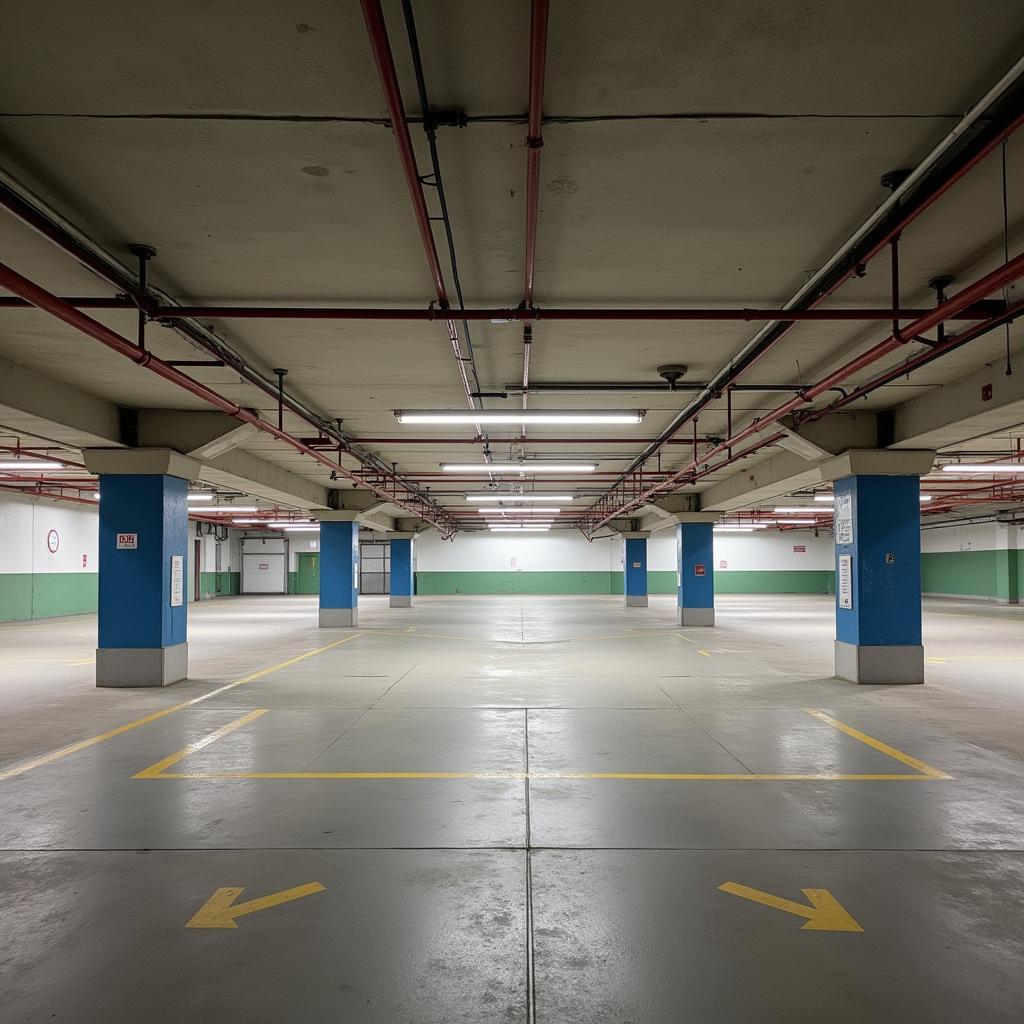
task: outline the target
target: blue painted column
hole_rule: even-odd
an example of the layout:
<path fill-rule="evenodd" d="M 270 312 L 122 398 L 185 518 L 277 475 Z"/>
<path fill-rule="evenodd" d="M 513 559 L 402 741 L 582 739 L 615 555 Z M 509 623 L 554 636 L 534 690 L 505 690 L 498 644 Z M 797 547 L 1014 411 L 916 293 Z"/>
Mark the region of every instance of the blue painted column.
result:
<path fill-rule="evenodd" d="M 645 532 L 623 533 L 624 603 L 626 607 L 648 607 L 648 578 L 647 539 L 649 535 Z"/>
<path fill-rule="evenodd" d="M 921 625 L 920 491 L 918 475 L 885 475 L 857 474 L 835 479 L 836 622 L 835 676 L 860 683 L 922 683 L 925 677 Z"/>
<path fill-rule="evenodd" d="M 715 626 L 714 589 L 713 517 L 702 516 L 702 521 L 681 521 L 677 527 L 677 596 L 679 624 L 685 626 Z"/>
<path fill-rule="evenodd" d="M 414 585 L 414 572 L 413 539 L 415 535 L 411 533 L 396 533 L 390 535 L 390 608 L 411 607 L 413 603 Z"/>
<path fill-rule="evenodd" d="M 321 513 L 319 625 L 326 628 L 358 626 L 358 542 L 359 524 L 352 518 L 332 518 L 332 516 L 352 516 L 352 513 L 326 513 Z"/>
<path fill-rule="evenodd" d="M 98 553 L 98 642 L 96 660 L 96 685 L 103 687 L 143 687 L 167 685 L 187 677 L 187 567 L 188 511 L 186 497 L 189 477 L 198 476 L 199 463 L 168 450 L 130 449 L 122 450 L 86 450 L 86 467 L 98 474 L 100 495 Z"/>

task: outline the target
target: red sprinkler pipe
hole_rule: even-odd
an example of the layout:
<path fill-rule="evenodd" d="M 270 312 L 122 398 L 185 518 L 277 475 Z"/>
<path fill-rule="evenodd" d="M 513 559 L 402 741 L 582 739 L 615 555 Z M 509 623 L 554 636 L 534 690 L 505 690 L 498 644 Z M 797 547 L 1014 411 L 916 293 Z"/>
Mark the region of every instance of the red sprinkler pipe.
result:
<path fill-rule="evenodd" d="M 801 406 L 810 402 L 856 373 L 901 347 L 905 343 L 891 336 L 843 365 L 812 386 L 748 425 L 690 464 L 674 473 L 666 482 L 647 489 L 604 516 L 591 527 L 591 533 L 609 521 L 644 503 L 656 494 L 692 476 L 694 470 L 741 441 L 761 432 Z M 957 310 L 1024 276 L 1024 253 L 1013 259 L 959 292 L 927 315 L 911 323 L 903 332 L 905 339 L 926 332 Z M 769 442 L 761 440 L 757 447 L 764 447 Z"/>
<path fill-rule="evenodd" d="M 362 485 L 385 500 L 433 524 L 445 535 L 452 533 L 455 524 L 414 496 L 407 498 L 398 496 L 396 481 L 391 489 L 363 479 L 322 453 L 304 444 L 296 438 L 262 419 L 129 341 L 96 320 L 64 303 L 60 299 L 5 265 L 0 263 L 0 286 L 25 299 L 35 306 L 179 387 L 201 398 L 212 406 L 311 457 L 334 472 Z"/>
<path fill-rule="evenodd" d="M 526 229 L 524 272 L 524 289 L 525 307 L 533 306 L 539 200 L 541 150 L 543 146 L 542 129 L 542 117 L 548 29 L 549 0 L 533 0 L 531 10 L 528 125 L 526 142 L 527 154 Z"/>

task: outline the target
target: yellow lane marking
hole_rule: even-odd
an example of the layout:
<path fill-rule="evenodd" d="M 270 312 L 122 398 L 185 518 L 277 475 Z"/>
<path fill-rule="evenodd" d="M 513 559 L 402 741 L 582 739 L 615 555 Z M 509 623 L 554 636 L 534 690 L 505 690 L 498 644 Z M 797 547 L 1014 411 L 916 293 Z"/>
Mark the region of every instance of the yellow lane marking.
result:
<path fill-rule="evenodd" d="M 843 723 L 819 710 L 813 709 L 806 709 L 807 713 L 859 741 L 900 762 L 912 768 L 921 773 L 923 777 L 934 779 L 948 779 L 953 778 L 923 761 L 878 740 Z"/>
<path fill-rule="evenodd" d="M 132 778 L 148 778 L 157 776 L 167 769 L 173 766 L 188 756 L 204 748 L 266 713 L 268 709 L 256 709 L 232 722 L 227 724 L 176 752 L 135 774 Z"/>
<path fill-rule="evenodd" d="M 696 652 L 700 655 L 707 657 L 711 657 L 711 656 L 710 652 L 706 650 L 701 649 Z"/>
<path fill-rule="evenodd" d="M 215 689 L 207 693 L 117 727 L 97 736 L 74 743 L 28 761 L 0 771 L 1 782 L 98 744 L 187 708 L 244 684 L 248 683 L 357 638 L 361 634 L 357 633 L 339 640 Z"/>
<path fill-rule="evenodd" d="M 214 731 L 134 775 L 135 779 L 213 780 L 221 781 L 244 780 L 598 780 L 671 781 L 923 781 L 948 780 L 952 777 L 918 759 L 853 728 L 816 709 L 806 709 L 808 714 L 913 769 L 917 773 L 749 773 L 580 772 L 388 771 L 320 771 L 233 772 L 221 771 L 173 772 L 166 771 L 191 754 L 208 746 L 266 713 L 268 709 L 256 709 Z"/>
<path fill-rule="evenodd" d="M 806 923 L 801 926 L 802 930 L 812 930 L 842 932 L 860 932 L 864 930 L 827 889 L 801 889 L 810 902 L 810 906 L 793 901 L 734 882 L 727 882 L 717 887 L 722 891 L 791 914 L 806 918 Z"/>
<path fill-rule="evenodd" d="M 89 658 L 83 660 L 69 661 L 68 664 L 76 666 L 89 665 L 93 664 L 96 658 Z"/>
<path fill-rule="evenodd" d="M 681 632 L 676 632 L 675 635 L 691 643 L 696 644 L 697 641 L 685 634 Z"/>
<path fill-rule="evenodd" d="M 921 774 L 903 773 L 895 774 L 785 773 L 661 773 L 639 772 L 475 772 L 400 771 L 358 772 L 207 772 L 166 773 L 138 776 L 153 779 L 233 781 L 238 780 L 436 780 L 628 780 L 653 781 L 933 781 L 933 777 Z"/>
<path fill-rule="evenodd" d="M 235 918 L 263 910 L 314 894 L 325 891 L 325 886 L 316 881 L 284 890 L 238 904 L 233 901 L 244 891 L 244 887 L 226 887 L 218 888 L 186 925 L 187 928 L 237 928 Z"/>

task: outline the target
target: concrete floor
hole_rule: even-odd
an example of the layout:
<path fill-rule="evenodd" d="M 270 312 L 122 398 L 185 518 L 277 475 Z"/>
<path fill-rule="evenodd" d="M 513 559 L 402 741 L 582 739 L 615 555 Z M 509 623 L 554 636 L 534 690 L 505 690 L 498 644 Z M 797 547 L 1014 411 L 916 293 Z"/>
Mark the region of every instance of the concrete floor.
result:
<path fill-rule="evenodd" d="M 678 629 L 671 598 L 634 610 L 606 598 L 431 598 L 403 611 L 366 598 L 358 632 L 317 630 L 315 598 L 233 598 L 190 609 L 191 681 L 163 690 L 96 690 L 92 684 L 95 619 L 87 617 L 0 626 L 0 1016 L 6 1022 L 283 1024 L 287 1022 L 581 1022 L 1020 1022 L 1024 1003 L 1024 609 L 935 601 L 926 605 L 927 684 L 923 687 L 867 688 L 831 680 L 832 600 L 820 597 L 720 597 L 718 629 Z M 818 930 L 807 890 L 825 889 L 841 908 L 829 921 L 862 930 Z M 262 909 L 248 902 L 277 892 L 296 897 Z M 249 913 L 200 909 L 222 888 L 221 903 Z"/>

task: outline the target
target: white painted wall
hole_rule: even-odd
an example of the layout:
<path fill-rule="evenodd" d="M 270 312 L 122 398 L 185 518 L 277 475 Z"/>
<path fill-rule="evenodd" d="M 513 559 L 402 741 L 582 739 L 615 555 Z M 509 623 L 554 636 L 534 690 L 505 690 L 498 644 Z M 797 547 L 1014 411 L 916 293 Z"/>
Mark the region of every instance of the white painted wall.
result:
<path fill-rule="evenodd" d="M 95 509 L 14 494 L 2 494 L 0 498 L 0 573 L 95 573 L 97 569 L 98 531 L 98 516 Z M 49 550 L 47 539 L 51 530 L 56 532 L 58 544 L 56 553 Z"/>
<path fill-rule="evenodd" d="M 831 532 L 821 531 L 817 539 L 811 530 L 787 531 L 765 530 L 747 534 L 715 534 L 715 572 L 746 571 L 775 571 L 834 570 L 834 542 Z M 805 546 L 806 552 L 795 552 L 794 547 Z M 721 561 L 728 563 L 723 569 Z"/>
<path fill-rule="evenodd" d="M 443 541 L 434 530 L 416 539 L 417 567 L 418 571 L 598 571 L 616 571 L 622 569 L 622 542 L 620 538 L 605 538 L 589 542 L 577 531 L 556 531 L 546 534 L 500 535 L 485 533 L 461 533 L 451 541 Z M 816 539 L 812 531 L 761 531 L 751 534 L 715 534 L 715 571 L 757 571 L 826 570 L 834 568 L 834 547 L 831 533 L 823 531 Z M 670 529 L 654 533 L 648 541 L 648 571 L 676 571 L 676 532 Z M 794 552 L 793 548 L 801 544 L 807 549 L 804 553 Z M 728 563 L 724 570 L 719 566 L 722 560 Z"/>
<path fill-rule="evenodd" d="M 541 571 L 607 571 L 621 568 L 621 540 L 601 539 L 590 543 L 577 531 L 559 531 L 542 534 L 507 535 L 475 532 L 460 533 L 451 541 L 443 541 L 437 531 L 430 531 L 417 538 L 414 544 L 417 571 L 474 571 L 478 572 Z"/>
<path fill-rule="evenodd" d="M 997 527 L 995 523 L 954 526 L 922 530 L 922 553 L 980 550 L 998 550 L 997 537 Z"/>

